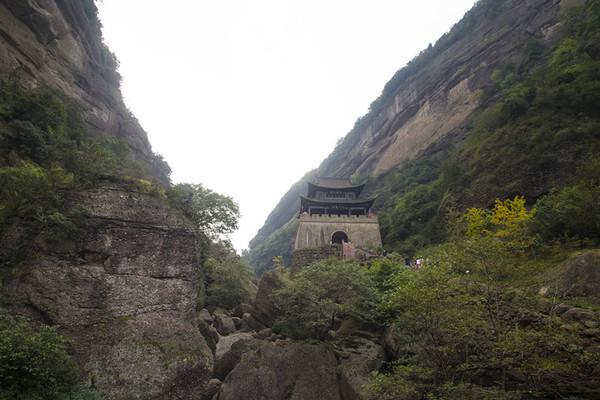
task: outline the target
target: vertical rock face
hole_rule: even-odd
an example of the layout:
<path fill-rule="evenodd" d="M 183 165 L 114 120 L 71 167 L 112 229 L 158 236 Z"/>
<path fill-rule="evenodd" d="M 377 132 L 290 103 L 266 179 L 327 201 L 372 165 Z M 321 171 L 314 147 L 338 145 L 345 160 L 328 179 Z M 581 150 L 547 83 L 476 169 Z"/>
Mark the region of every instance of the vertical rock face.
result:
<path fill-rule="evenodd" d="M 69 201 L 83 213 L 83 231 L 77 244 L 79 257 L 56 254 L 42 255 L 35 261 L 23 267 L 21 277 L 8 285 L 8 297 L 14 309 L 58 326 L 74 340 L 77 358 L 85 373 L 87 382 L 111 399 L 148 398 L 189 398 L 209 380 L 212 369 L 212 354 L 196 326 L 194 317 L 200 278 L 200 270 L 194 234 L 184 217 L 173 211 L 165 200 L 115 187 L 103 187 L 74 194 Z"/>
<path fill-rule="evenodd" d="M 120 77 L 116 70 L 117 62 L 114 56 L 102 42 L 101 27 L 93 0 L 0 0 L 0 74 L 16 74 L 31 85 L 47 85 L 60 91 L 80 104 L 84 112 L 88 132 L 92 135 L 105 135 L 122 140 L 127 143 L 130 149 L 129 157 L 140 165 L 142 175 L 164 183 L 168 181 L 164 168 L 154 155 L 145 132 L 124 105 L 120 90 Z"/>
<path fill-rule="evenodd" d="M 81 215 L 79 236 L 70 241 L 40 248 L 19 270 L 19 275 L 3 285 L 2 302 L 14 311 L 57 326 L 73 340 L 75 356 L 82 369 L 86 384 L 97 389 L 106 399 L 194 399 L 208 380 L 212 371 L 212 355 L 195 322 L 195 312 L 201 280 L 201 273 L 195 235 L 186 219 L 163 198 L 133 191 L 117 186 L 101 185 L 93 189 L 83 190 L 68 195 L 66 215 Z M 146 134 L 123 103 L 116 58 L 102 42 L 101 27 L 93 0 L 0 0 L 0 76 L 14 75 L 28 86 L 49 86 L 77 103 L 83 114 L 86 132 L 92 137 L 101 135 L 126 143 L 129 150 L 126 156 L 136 170 L 122 172 L 168 185 L 168 167 L 153 153 Z M 17 226 L 3 233 L 2 242 L 11 246 L 21 244 Z"/>

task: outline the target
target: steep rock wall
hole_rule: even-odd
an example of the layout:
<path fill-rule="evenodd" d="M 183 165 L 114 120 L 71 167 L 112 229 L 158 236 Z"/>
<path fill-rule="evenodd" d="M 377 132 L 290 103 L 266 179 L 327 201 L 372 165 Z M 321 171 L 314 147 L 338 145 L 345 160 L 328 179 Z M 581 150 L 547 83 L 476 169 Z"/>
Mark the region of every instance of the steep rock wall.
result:
<path fill-rule="evenodd" d="M 110 399 L 143 398 L 190 398 L 211 377 L 212 355 L 195 324 L 195 312 L 201 278 L 195 234 L 183 216 L 173 211 L 166 200 L 117 187 L 106 186 L 74 193 L 69 200 L 69 207 L 76 207 L 82 216 L 80 238 L 75 240 L 76 251 L 65 253 L 49 251 L 22 266 L 18 277 L 5 286 L 5 299 L 14 311 L 60 327 L 63 332 L 74 339 L 77 360 L 86 376 L 86 383 L 96 388 Z"/>
<path fill-rule="evenodd" d="M 139 164 L 140 171 L 135 171 L 138 175 L 164 183 L 168 182 L 168 168 L 153 153 L 146 133 L 124 104 L 120 90 L 120 77 L 116 69 L 118 64 L 115 57 L 102 42 L 101 27 L 93 0 L 1 0 L 0 5 L 0 74 L 14 74 L 31 85 L 47 85 L 58 90 L 79 103 L 84 113 L 87 131 L 90 135 L 106 135 L 126 142 L 130 150 L 129 158 Z"/>

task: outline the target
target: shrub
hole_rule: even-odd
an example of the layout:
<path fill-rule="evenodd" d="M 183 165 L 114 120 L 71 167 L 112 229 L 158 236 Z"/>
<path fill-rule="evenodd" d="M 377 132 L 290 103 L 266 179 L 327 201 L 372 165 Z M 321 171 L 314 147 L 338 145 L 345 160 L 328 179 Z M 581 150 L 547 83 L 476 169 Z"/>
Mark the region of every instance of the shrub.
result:
<path fill-rule="evenodd" d="M 242 303 L 250 303 L 254 294 L 253 274 L 249 268 L 240 257 L 234 254 L 230 254 L 221 258 L 210 257 L 204 264 L 205 277 L 207 285 L 206 290 L 206 303 L 213 306 L 230 309 Z"/>
<path fill-rule="evenodd" d="M 373 321 L 377 319 L 375 307 L 378 299 L 378 294 L 373 283 L 364 268 L 357 264 L 332 260 L 316 263 L 304 268 L 294 276 L 288 285 L 273 292 L 273 299 L 283 315 L 277 322 L 277 329 L 289 336 L 296 338 L 308 338 L 323 339 L 329 336 L 329 331 L 333 329 L 336 319 L 351 316 L 364 321 Z"/>
<path fill-rule="evenodd" d="M 69 346 L 69 341 L 54 328 L 46 325 L 34 328 L 25 320 L 12 317 L 0 311 L 0 400 L 50 400 L 59 399 L 71 392 L 78 379 L 77 369 L 68 352 Z"/>

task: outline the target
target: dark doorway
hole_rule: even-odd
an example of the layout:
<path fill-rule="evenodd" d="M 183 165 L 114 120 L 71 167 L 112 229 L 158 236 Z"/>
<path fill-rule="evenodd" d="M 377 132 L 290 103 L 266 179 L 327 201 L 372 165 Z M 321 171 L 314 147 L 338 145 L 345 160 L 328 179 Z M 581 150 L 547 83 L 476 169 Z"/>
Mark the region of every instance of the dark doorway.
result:
<path fill-rule="evenodd" d="M 332 244 L 341 244 L 349 241 L 346 233 L 342 231 L 336 231 L 332 236 Z"/>

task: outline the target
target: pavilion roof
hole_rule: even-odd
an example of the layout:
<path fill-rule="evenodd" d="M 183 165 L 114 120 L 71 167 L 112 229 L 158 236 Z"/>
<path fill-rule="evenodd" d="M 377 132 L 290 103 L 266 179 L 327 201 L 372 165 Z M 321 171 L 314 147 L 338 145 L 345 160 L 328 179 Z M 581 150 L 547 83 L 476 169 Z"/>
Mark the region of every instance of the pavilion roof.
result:
<path fill-rule="evenodd" d="M 344 178 L 322 177 L 315 177 L 311 183 L 317 186 L 331 188 L 345 188 L 354 186 L 348 178 Z"/>
<path fill-rule="evenodd" d="M 329 206 L 338 205 L 346 207 L 366 207 L 371 208 L 376 198 L 362 199 L 351 200 L 345 199 L 320 199 L 310 198 L 305 196 L 301 196 L 301 202 L 303 206 L 309 205 L 320 206 Z"/>

